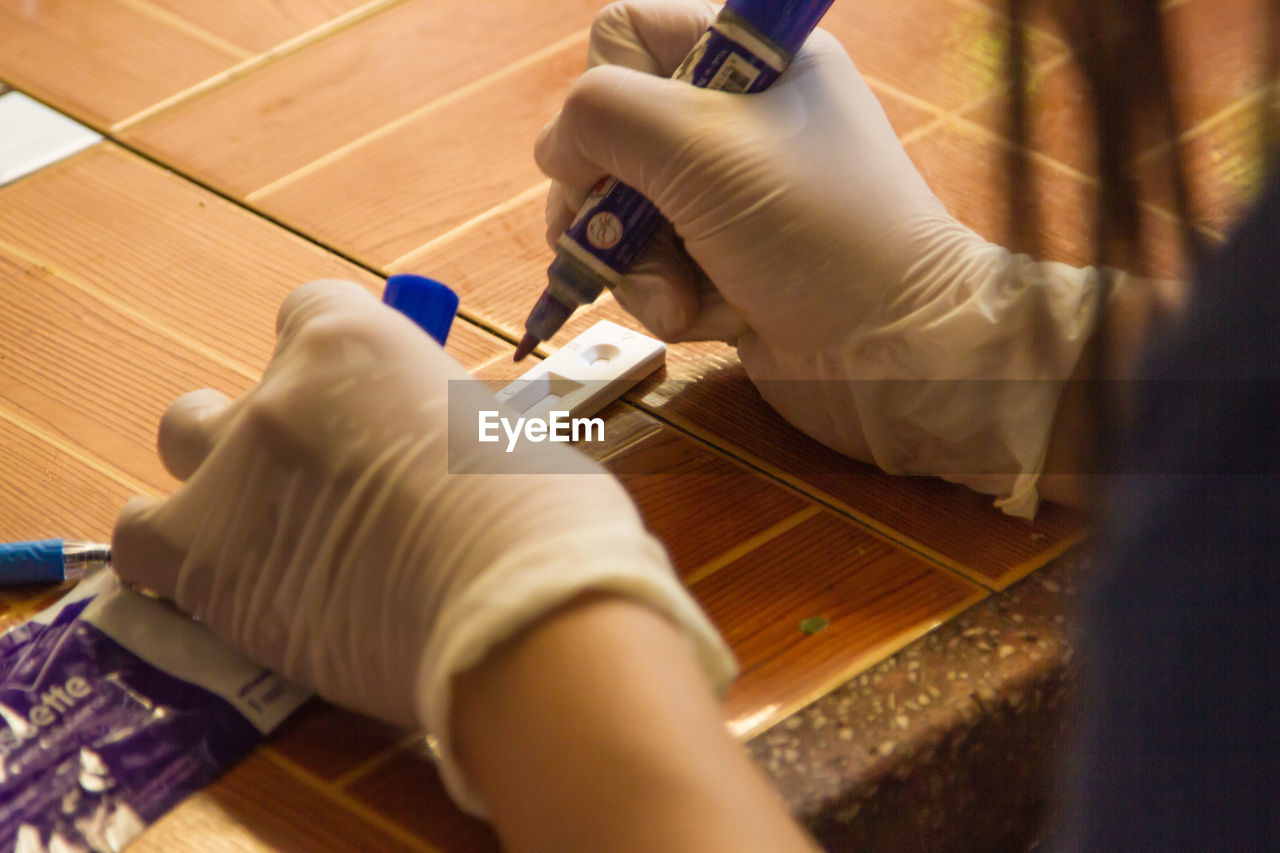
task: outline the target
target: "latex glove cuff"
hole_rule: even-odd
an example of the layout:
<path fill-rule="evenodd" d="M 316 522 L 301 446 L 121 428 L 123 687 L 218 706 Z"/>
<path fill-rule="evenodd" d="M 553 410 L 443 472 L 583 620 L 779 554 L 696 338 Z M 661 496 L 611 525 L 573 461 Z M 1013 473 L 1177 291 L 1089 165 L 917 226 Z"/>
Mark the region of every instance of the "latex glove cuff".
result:
<path fill-rule="evenodd" d="M 1008 515 L 1033 518 L 1039 502 L 1035 486 L 1042 471 L 1058 401 L 1092 328 L 1098 279 L 1093 268 L 1078 269 L 1059 263 L 1037 263 L 979 239 L 965 228 L 937 241 L 938 256 L 918 266 L 884 314 L 864 323 L 838 346 L 792 358 L 748 335 L 738 344 L 741 359 L 766 400 L 791 422 L 832 449 L 874 463 L 890 474 L 937 476 L 998 497 L 995 505 Z M 819 377 L 819 381 L 795 381 L 792 377 Z"/>

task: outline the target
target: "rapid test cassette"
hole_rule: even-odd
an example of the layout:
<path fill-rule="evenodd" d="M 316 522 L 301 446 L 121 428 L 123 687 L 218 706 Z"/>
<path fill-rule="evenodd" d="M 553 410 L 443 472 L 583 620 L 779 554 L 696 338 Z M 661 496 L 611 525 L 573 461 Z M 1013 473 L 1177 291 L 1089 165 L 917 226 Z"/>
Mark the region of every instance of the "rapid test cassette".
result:
<path fill-rule="evenodd" d="M 551 411 L 568 412 L 570 417 L 578 418 L 591 416 L 619 397 L 642 379 L 664 365 L 667 348 L 663 342 L 603 319 L 595 324 L 497 393 L 497 399 L 526 417 L 545 418 Z"/>

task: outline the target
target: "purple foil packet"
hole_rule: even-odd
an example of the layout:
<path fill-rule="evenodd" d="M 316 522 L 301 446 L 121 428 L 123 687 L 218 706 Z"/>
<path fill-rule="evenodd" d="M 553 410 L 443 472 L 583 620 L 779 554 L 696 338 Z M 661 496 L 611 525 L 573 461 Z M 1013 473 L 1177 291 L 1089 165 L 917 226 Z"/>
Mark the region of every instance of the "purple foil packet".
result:
<path fill-rule="evenodd" d="M 246 658 L 170 604 L 124 588 L 114 573 L 101 569 L 49 608 L 0 637 L 0 849 L 28 853 L 119 850 L 184 797 L 215 780 L 309 697 L 306 692 Z"/>

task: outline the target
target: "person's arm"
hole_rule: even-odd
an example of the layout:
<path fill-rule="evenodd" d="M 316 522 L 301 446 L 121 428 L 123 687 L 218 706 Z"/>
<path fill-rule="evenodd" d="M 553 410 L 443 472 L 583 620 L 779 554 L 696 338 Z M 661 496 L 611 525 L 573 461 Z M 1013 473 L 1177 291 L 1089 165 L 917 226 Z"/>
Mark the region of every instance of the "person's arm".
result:
<path fill-rule="evenodd" d="M 320 280 L 295 291 L 281 307 L 277 350 L 260 383 L 236 400 L 206 390 L 176 400 L 161 421 L 159 444 L 164 465 L 185 482 L 169 498 L 135 498 L 119 516 L 113 539 L 113 566 L 122 578 L 170 599 L 255 660 L 338 704 L 435 736 L 444 784 L 463 810 L 495 820 L 514 846 L 555 850 L 712 849 L 688 831 L 737 832 L 714 824 L 758 822 L 764 839 L 802 837 L 725 731 L 713 696 L 731 681 L 735 668 L 730 652 L 682 584 L 620 483 L 594 462 L 561 444 L 530 444 L 511 453 L 477 438 L 477 412 L 500 406 L 422 331 L 354 283 Z M 454 712 L 456 687 L 466 709 Z M 469 751 L 464 767 L 455 744 Z M 571 830 L 583 843 L 563 842 Z"/>
<path fill-rule="evenodd" d="M 649 608 L 619 597 L 584 596 L 504 645 L 456 681 L 453 730 L 456 758 L 485 802 L 505 846 L 512 850 L 719 851 L 780 853 L 816 849 L 782 808 L 779 798 L 726 729 L 720 707 L 686 641 L 670 621 Z"/>
<path fill-rule="evenodd" d="M 842 454 L 878 465 L 888 473 L 939 476 L 993 496 L 1004 513 L 1033 516 L 1040 495 L 1078 505 L 1084 498 L 1091 426 L 1085 390 L 1068 379 L 1091 376 L 1089 361 L 1081 361 L 1100 289 L 1096 269 L 1055 262 L 1035 263 L 976 234 L 955 219 L 930 191 L 844 47 L 826 32 L 816 30 L 774 87 L 750 97 L 706 90 L 665 79 L 710 21 L 715 7 L 692 0 L 624 0 L 602 10 L 592 31 L 589 69 L 571 90 L 560 113 L 545 127 L 535 146 L 535 159 L 553 181 L 547 208 L 549 238 L 562 234 L 591 185 L 608 172 L 650 197 L 672 224 L 612 291 L 617 301 L 656 334 L 672 340 L 718 339 L 736 345 L 740 361 L 765 401 L 802 432 Z M 1156 297 L 1142 281 L 1122 282 L 1112 303 L 1112 365 L 1131 365 Z"/>
<path fill-rule="evenodd" d="M 1092 460 L 1096 459 L 1094 414 L 1089 385 L 1096 375 L 1094 350 L 1086 346 L 1060 399 L 1051 430 L 1044 471 L 1038 483 L 1039 494 L 1046 499 L 1077 507 L 1085 507 L 1096 490 L 1091 482 Z M 1182 311 L 1188 290 L 1183 281 L 1142 279 L 1131 276 L 1118 276 L 1120 287 L 1109 306 L 1109 338 L 1107 374 L 1114 396 L 1120 418 L 1127 419 L 1131 397 L 1125 380 L 1135 379 L 1144 346 L 1157 326 L 1176 322 Z"/>

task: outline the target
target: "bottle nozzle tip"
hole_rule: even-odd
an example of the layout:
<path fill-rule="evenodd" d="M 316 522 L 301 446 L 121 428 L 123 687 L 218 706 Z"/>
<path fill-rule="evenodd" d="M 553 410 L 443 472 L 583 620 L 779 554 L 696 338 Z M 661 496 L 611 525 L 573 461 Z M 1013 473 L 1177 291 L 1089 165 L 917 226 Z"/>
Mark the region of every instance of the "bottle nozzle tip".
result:
<path fill-rule="evenodd" d="M 527 332 L 523 337 L 515 350 L 514 361 L 519 362 L 531 353 L 536 346 L 540 343 L 539 339 Z"/>

